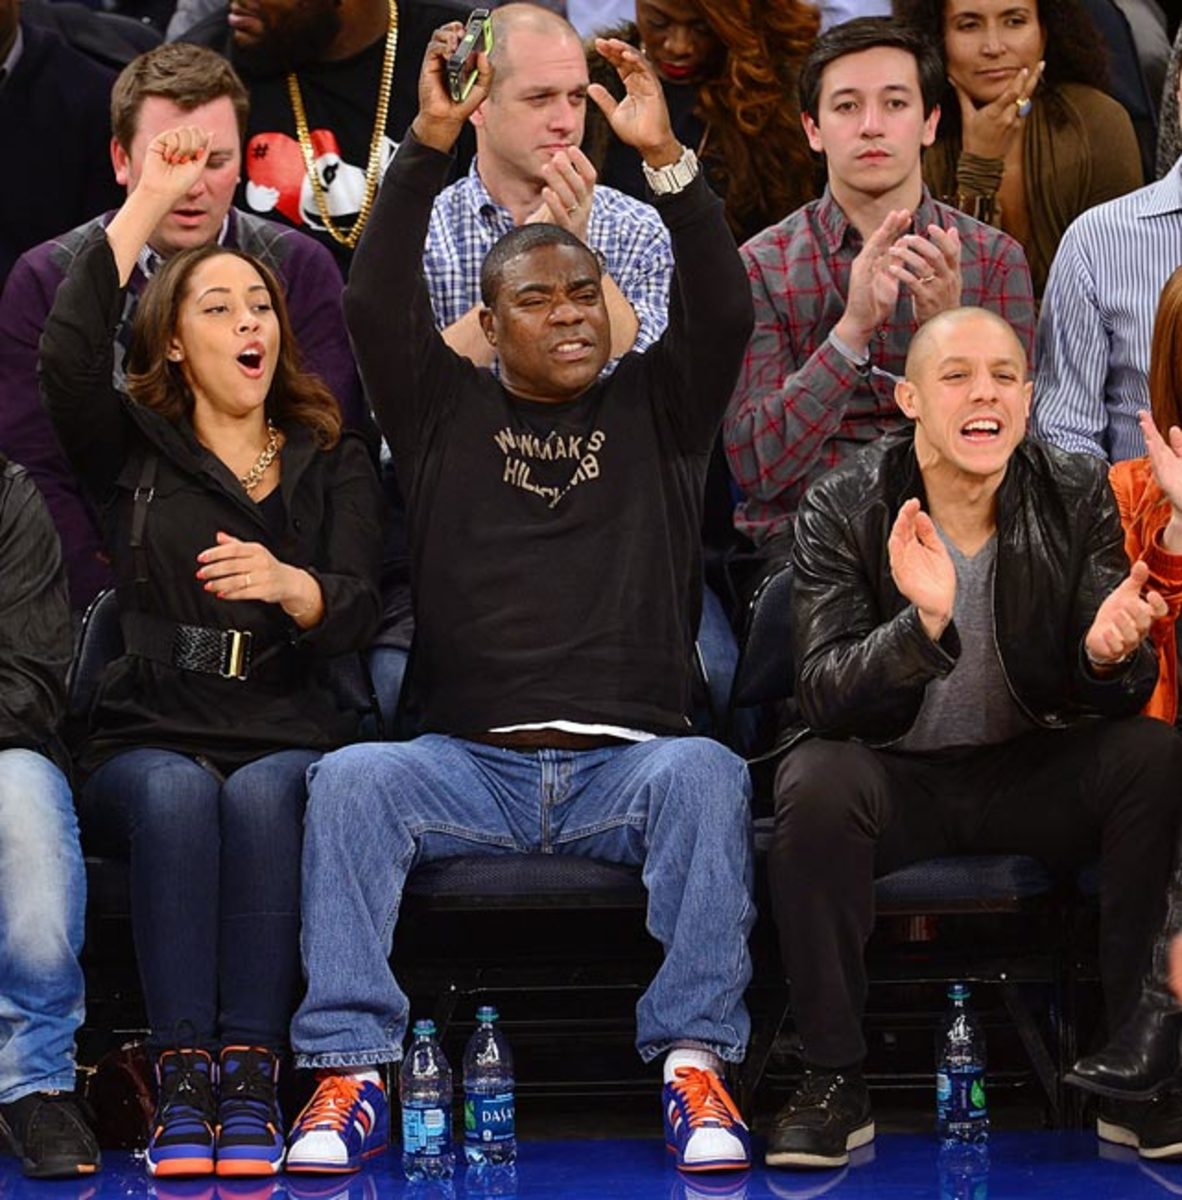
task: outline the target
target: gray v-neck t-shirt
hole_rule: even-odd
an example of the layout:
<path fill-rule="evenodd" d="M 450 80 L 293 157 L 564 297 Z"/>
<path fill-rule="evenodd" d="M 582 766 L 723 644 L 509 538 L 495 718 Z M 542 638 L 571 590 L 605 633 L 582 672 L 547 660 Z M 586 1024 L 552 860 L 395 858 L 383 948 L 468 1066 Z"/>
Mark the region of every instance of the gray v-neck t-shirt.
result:
<path fill-rule="evenodd" d="M 996 641 L 992 602 L 997 553 L 996 532 L 972 558 L 965 556 L 941 534 L 955 568 L 957 583 L 953 617 L 961 645 L 961 653 L 951 673 L 928 684 L 920 710 L 911 729 L 890 748 L 908 752 L 926 752 L 961 746 L 997 745 L 1034 728 L 1033 724 L 1016 703 L 1005 680 Z"/>

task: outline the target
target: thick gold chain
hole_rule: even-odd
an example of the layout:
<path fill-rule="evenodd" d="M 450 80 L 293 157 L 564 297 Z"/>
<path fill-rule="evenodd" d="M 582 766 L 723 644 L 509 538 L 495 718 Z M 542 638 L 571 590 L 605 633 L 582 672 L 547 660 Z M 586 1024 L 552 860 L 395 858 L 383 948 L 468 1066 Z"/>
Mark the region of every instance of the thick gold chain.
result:
<path fill-rule="evenodd" d="M 239 478 L 239 482 L 246 492 L 250 493 L 258 486 L 266 472 L 280 450 L 280 436 L 279 431 L 269 419 L 267 425 L 268 436 L 266 444 L 255 463 L 244 476 Z"/>
<path fill-rule="evenodd" d="M 379 87 L 376 112 L 367 165 L 363 200 L 350 232 L 344 233 L 336 226 L 330 212 L 326 195 L 316 167 L 315 157 L 297 75 L 294 71 L 288 74 L 287 83 L 297 134 L 313 196 L 327 232 L 337 242 L 351 249 L 355 248 L 367 221 L 375 199 L 381 170 L 382 149 L 392 85 L 398 37 L 398 10 L 396 0 L 389 0 L 389 24 Z"/>

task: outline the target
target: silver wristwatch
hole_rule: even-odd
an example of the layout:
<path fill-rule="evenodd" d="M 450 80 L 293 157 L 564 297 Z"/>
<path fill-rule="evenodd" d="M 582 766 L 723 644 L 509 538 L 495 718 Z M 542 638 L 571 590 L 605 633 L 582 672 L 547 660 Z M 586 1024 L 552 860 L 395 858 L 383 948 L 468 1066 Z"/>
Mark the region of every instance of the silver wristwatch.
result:
<path fill-rule="evenodd" d="M 695 178 L 699 171 L 699 163 L 695 152 L 687 147 L 676 162 L 655 169 L 642 162 L 642 170 L 647 183 L 655 195 L 671 195 L 681 192 Z"/>

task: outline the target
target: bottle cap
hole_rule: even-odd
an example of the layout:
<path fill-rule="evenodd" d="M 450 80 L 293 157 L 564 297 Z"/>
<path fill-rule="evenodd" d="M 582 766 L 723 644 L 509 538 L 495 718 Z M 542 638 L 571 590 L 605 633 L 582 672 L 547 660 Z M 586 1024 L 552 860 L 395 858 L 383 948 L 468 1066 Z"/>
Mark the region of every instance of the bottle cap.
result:
<path fill-rule="evenodd" d="M 436 1028 L 433 1020 L 427 1019 L 415 1021 L 413 1028 L 413 1033 L 416 1038 L 433 1036 L 436 1032 Z"/>
<path fill-rule="evenodd" d="M 499 1014 L 496 1006 L 486 1005 L 481 1005 L 476 1012 L 476 1019 L 480 1022 L 496 1022 L 499 1018 Z"/>
<path fill-rule="evenodd" d="M 969 998 L 971 994 L 971 990 L 967 984 L 959 982 L 951 985 L 948 990 L 947 994 L 950 999 L 957 1000 L 964 1000 Z"/>

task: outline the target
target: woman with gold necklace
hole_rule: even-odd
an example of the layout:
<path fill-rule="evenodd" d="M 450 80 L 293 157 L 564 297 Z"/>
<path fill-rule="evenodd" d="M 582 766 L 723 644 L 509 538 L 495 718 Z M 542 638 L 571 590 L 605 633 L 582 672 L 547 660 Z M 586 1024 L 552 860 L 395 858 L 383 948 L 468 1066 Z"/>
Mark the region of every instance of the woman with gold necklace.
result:
<path fill-rule="evenodd" d="M 352 738 L 357 716 L 340 709 L 322 671 L 328 657 L 365 647 L 378 624 L 379 497 L 373 468 L 359 438 L 342 432 L 338 405 L 321 381 L 301 371 L 280 288 L 268 270 L 245 255 L 210 246 L 179 253 L 156 271 L 136 311 L 125 396 L 112 387 L 114 332 L 129 277 L 150 232 L 162 218 L 198 207 L 209 134 L 193 127 L 161 133 L 151 144 L 142 176 L 116 217 L 81 250 L 59 290 L 41 342 L 42 391 L 60 441 L 98 510 L 114 568 L 126 651 L 103 675 L 80 765 L 86 778 L 79 792 L 80 823 L 91 846 L 130 858 L 133 925 L 160 1090 L 146 1163 L 154 1175 L 261 1175 L 280 1170 L 285 1142 L 274 1089 L 298 975 L 299 876 L 305 770 L 324 752 Z"/>

